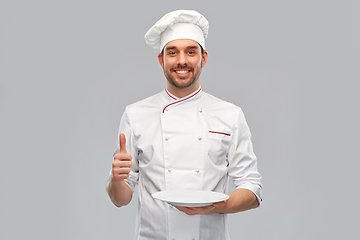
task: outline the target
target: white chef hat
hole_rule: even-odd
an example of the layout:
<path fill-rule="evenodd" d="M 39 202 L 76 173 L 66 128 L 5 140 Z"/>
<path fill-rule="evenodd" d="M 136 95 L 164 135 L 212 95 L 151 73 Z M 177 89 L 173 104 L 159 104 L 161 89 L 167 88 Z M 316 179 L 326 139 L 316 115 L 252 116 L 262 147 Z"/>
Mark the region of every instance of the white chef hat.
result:
<path fill-rule="evenodd" d="M 193 40 L 197 42 L 205 49 L 205 39 L 207 38 L 209 26 L 208 20 L 201 14 L 193 10 L 178 10 L 166 14 L 159 20 L 149 29 L 145 35 L 145 39 L 146 43 L 152 47 L 160 50 L 160 53 L 166 44 L 171 41 L 178 39 L 189 39 Z"/>

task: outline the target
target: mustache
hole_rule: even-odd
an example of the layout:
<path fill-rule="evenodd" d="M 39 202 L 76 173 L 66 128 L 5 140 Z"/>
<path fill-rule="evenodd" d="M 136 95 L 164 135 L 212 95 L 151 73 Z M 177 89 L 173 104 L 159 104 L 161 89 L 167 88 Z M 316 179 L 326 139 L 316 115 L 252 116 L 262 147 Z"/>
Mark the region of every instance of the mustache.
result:
<path fill-rule="evenodd" d="M 183 70 L 181 69 L 189 70 L 193 70 L 193 67 L 192 67 L 187 64 L 179 64 L 175 67 L 171 68 L 171 70 Z"/>

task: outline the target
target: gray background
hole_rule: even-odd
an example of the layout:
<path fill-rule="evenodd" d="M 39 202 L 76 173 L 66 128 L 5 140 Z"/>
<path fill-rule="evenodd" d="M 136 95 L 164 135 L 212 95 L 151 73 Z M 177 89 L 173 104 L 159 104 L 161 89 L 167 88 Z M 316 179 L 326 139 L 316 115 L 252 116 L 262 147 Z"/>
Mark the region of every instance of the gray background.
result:
<path fill-rule="evenodd" d="M 125 106 L 163 90 L 165 81 L 156 57 L 158 53 L 144 43 L 143 36 L 150 26 L 168 11 L 179 9 L 194 9 L 204 14 L 211 23 L 207 46 L 210 58 L 201 78 L 204 91 L 241 106 L 250 126 L 264 186 L 264 200 L 261 208 L 230 216 L 229 229 L 232 239 L 269 239 L 278 240 L 301 239 L 360 239 L 358 228 L 359 205 L 358 176 L 359 146 L 359 98 L 358 83 L 360 79 L 359 1 L 306 0 L 210 1 L 126 1 L 65 0 L 59 1 L 33 0 L 1 0 L 0 5 L 0 184 L 0 239 L 64 239 L 69 240 L 132 239 L 136 209 L 136 199 L 129 206 L 119 209 L 113 206 L 104 190 L 111 164 L 113 151 L 116 146 L 118 125 Z"/>

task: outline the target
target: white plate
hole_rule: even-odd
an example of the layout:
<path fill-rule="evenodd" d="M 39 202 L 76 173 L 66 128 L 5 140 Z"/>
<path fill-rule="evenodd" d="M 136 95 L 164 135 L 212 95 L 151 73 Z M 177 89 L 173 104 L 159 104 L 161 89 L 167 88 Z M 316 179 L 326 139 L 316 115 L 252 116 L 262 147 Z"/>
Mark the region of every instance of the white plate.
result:
<path fill-rule="evenodd" d="M 216 202 L 226 201 L 230 197 L 227 195 L 222 193 L 210 191 L 196 190 L 170 190 L 168 191 L 162 191 L 151 194 L 153 198 L 164 201 L 170 204 L 175 206 L 196 207 L 207 206 L 212 204 Z"/>

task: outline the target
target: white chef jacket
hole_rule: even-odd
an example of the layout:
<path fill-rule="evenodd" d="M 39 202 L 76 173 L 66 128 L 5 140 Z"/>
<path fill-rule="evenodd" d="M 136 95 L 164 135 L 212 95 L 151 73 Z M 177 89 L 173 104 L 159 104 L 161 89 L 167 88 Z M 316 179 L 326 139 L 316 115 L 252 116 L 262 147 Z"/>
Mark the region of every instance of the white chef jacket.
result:
<path fill-rule="evenodd" d="M 138 183 L 138 212 L 134 239 L 139 240 L 229 240 L 227 229 L 227 214 L 218 214 L 189 216 L 166 203 L 152 198 L 151 194 L 165 190 L 206 190 L 227 193 L 229 175 L 233 180 L 236 187 L 250 189 L 261 203 L 261 176 L 257 169 L 257 161 L 253 151 L 250 131 L 240 108 L 204 92 L 200 87 L 197 91 L 183 98 L 179 99 L 171 94 L 167 90 L 136 103 L 127 106 L 120 123 L 119 134 L 124 132 L 127 140 L 126 144 L 127 150 L 132 156 L 133 163 L 129 178 L 125 180 L 133 192 Z M 119 147 L 115 152 L 119 151 Z"/>

